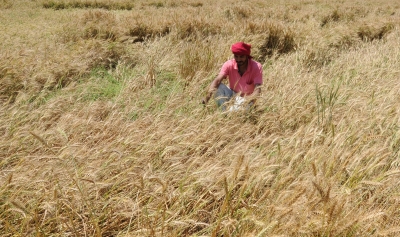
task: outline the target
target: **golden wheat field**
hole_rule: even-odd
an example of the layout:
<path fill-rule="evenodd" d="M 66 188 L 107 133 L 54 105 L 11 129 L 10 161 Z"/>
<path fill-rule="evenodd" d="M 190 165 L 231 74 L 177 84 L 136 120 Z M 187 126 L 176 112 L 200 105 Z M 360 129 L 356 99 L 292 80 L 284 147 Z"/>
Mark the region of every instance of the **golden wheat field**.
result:
<path fill-rule="evenodd" d="M 240 237 L 283 236 L 325 237 L 342 236 L 400 236 L 400 2 L 396 0 L 378 1 L 266 0 L 0 0 L 0 236 L 155 236 L 159 237 L 192 236 L 235 236 Z M 247 112 L 222 113 L 212 101 L 203 107 L 201 101 L 224 62 L 233 57 L 229 47 L 238 40 L 252 44 L 252 56 L 263 65 L 264 84 L 254 109 Z"/>

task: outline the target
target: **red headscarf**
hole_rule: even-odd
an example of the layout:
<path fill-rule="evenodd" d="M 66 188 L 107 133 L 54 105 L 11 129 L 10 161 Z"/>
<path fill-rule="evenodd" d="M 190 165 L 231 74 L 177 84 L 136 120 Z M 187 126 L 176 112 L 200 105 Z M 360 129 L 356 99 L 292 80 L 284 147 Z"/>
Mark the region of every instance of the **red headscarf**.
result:
<path fill-rule="evenodd" d="M 238 42 L 234 44 L 233 44 L 231 48 L 233 54 L 240 55 L 246 55 L 252 58 L 250 55 L 251 53 L 251 45 L 243 42 Z"/>

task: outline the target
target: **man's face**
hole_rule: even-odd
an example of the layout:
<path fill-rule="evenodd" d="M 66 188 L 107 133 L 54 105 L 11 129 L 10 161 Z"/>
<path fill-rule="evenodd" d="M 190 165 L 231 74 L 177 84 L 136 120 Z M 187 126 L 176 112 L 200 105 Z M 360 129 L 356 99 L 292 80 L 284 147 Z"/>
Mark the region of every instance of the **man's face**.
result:
<path fill-rule="evenodd" d="M 240 55 L 234 54 L 234 58 L 238 66 L 240 66 L 244 65 L 247 61 L 247 55 Z"/>

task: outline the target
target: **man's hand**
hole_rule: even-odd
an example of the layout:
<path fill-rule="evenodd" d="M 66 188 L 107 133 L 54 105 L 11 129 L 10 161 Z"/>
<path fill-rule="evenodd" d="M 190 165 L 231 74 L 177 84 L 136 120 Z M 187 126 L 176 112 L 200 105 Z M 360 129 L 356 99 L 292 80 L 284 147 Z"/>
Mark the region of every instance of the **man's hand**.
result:
<path fill-rule="evenodd" d="M 213 93 L 214 92 L 209 92 L 206 97 L 202 100 L 202 104 L 205 105 L 207 104 L 211 97 Z"/>
<path fill-rule="evenodd" d="M 252 96 L 251 94 L 248 99 L 249 99 L 249 104 L 252 104 L 254 106 L 256 102 L 258 97 L 259 97 L 261 93 L 261 89 L 260 86 L 262 85 L 256 84 L 256 89 L 255 87 L 253 94 L 252 92 Z"/>
<path fill-rule="evenodd" d="M 218 87 L 223 79 L 224 79 L 228 76 L 225 76 L 221 74 L 222 75 L 219 75 L 212 81 L 210 85 L 209 90 L 206 96 L 202 101 L 203 106 L 204 105 L 207 104 L 210 99 L 214 94 L 217 91 Z"/>

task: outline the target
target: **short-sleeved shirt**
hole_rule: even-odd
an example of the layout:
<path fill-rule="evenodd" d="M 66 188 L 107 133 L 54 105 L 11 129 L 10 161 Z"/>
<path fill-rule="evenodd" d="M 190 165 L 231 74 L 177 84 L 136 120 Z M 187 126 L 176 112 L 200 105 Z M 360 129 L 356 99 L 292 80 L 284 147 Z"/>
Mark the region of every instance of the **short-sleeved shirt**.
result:
<path fill-rule="evenodd" d="M 224 63 L 220 71 L 220 75 L 228 76 L 229 80 L 229 86 L 234 92 L 239 93 L 243 96 L 244 95 L 249 95 L 253 93 L 256 84 L 260 85 L 263 83 L 262 74 L 262 65 L 258 62 L 251 59 L 248 60 L 248 64 L 247 69 L 242 77 L 239 73 L 237 63 L 233 58 Z"/>

